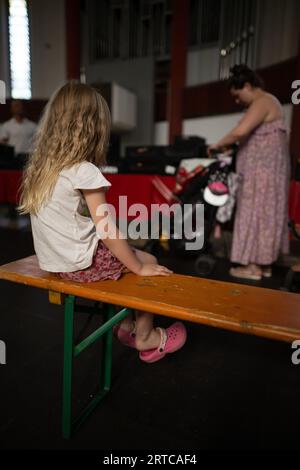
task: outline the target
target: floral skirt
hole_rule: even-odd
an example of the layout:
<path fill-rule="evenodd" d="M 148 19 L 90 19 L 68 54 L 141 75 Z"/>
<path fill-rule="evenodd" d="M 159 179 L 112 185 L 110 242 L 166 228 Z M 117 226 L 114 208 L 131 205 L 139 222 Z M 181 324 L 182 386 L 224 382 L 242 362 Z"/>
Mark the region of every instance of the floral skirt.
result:
<path fill-rule="evenodd" d="M 109 279 L 116 280 L 120 278 L 124 272 L 129 272 L 125 265 L 114 256 L 101 240 L 99 240 L 98 244 L 91 266 L 85 269 L 73 272 L 62 272 L 56 273 L 60 278 L 66 280 L 73 280 L 71 281 L 86 283 Z M 132 251 L 136 251 L 133 247 Z"/>

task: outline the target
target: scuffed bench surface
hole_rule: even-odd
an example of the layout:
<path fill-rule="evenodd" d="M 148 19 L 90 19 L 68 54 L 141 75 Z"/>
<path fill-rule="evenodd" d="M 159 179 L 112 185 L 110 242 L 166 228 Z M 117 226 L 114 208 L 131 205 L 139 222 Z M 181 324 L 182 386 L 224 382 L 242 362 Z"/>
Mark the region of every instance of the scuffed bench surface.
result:
<path fill-rule="evenodd" d="M 300 296 L 296 294 L 237 284 L 210 280 L 189 276 L 174 274 L 167 277 L 142 277 L 132 274 L 126 274 L 120 279 L 116 281 L 110 280 L 84 284 L 61 280 L 53 274 L 46 273 L 39 268 L 36 256 L 32 256 L 4 265 L 0 267 L 0 279 L 11 281 L 52 291 L 137 309 L 179 319 L 226 329 L 290 342 L 300 338 Z"/>

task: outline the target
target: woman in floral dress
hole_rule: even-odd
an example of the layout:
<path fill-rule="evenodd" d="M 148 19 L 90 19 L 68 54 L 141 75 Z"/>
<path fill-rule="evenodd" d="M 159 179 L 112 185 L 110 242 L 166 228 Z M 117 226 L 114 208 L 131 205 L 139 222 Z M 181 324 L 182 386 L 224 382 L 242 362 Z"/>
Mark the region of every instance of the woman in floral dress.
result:
<path fill-rule="evenodd" d="M 234 227 L 231 261 L 242 266 L 231 268 L 230 273 L 233 277 L 255 280 L 259 280 L 263 277 L 272 277 L 271 265 L 277 260 L 279 253 L 288 253 L 288 206 L 289 160 L 287 131 L 284 123 L 282 106 L 274 96 L 265 92 L 258 76 L 244 64 L 233 67 L 229 81 L 230 92 L 237 102 L 246 106 L 247 110 L 242 119 L 237 126 L 216 144 L 211 146 L 209 150 L 222 148 L 239 142 L 239 149 L 236 168 L 240 178 L 240 185 L 237 200 L 237 208 Z"/>

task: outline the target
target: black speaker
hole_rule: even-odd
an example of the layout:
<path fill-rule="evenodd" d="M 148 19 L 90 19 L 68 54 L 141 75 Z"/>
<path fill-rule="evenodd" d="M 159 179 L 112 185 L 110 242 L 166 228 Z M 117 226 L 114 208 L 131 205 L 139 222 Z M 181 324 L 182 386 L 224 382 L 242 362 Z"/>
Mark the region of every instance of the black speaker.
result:
<path fill-rule="evenodd" d="M 127 146 L 125 153 L 125 157 L 123 161 L 123 171 L 131 173 L 158 174 L 163 174 L 165 165 L 166 165 L 164 157 L 164 146 Z"/>
<path fill-rule="evenodd" d="M 174 145 L 177 146 L 183 145 L 192 147 L 196 146 L 200 147 L 204 145 L 206 145 L 206 139 L 202 137 L 198 136 L 186 136 L 178 135 L 180 136 L 175 136 L 174 141 Z"/>
<path fill-rule="evenodd" d="M 151 174 L 165 174 L 165 164 L 162 160 L 158 161 L 135 161 L 131 159 L 127 158 L 123 160 L 121 171 L 123 173 L 128 173 Z"/>
<path fill-rule="evenodd" d="M 0 144 L 0 169 L 18 169 L 20 168 L 20 164 L 16 158 L 15 156 L 14 147 L 7 145 Z"/>
<path fill-rule="evenodd" d="M 165 155 L 164 154 L 164 146 L 127 146 L 125 152 L 125 158 L 128 158 L 136 161 L 143 162 L 147 162 L 157 160 Z"/>
<path fill-rule="evenodd" d="M 206 141 L 204 138 L 197 136 L 175 136 L 174 144 L 165 148 L 165 155 L 167 158 L 169 164 L 174 164 L 179 163 L 179 161 L 183 159 L 194 158 L 206 158 L 207 154 L 206 153 L 207 146 L 206 145 Z"/>
<path fill-rule="evenodd" d="M 300 181 L 300 159 L 298 159 L 296 163 L 295 172 L 295 179 L 296 181 Z"/>
<path fill-rule="evenodd" d="M 16 157 L 15 157 L 19 165 L 20 169 L 26 168 L 25 167 L 27 163 L 29 158 L 29 154 L 27 153 L 19 153 L 21 154 L 17 154 Z"/>
<path fill-rule="evenodd" d="M 120 158 L 120 149 L 121 145 L 120 144 L 121 140 L 120 135 L 112 133 L 110 137 L 110 140 L 106 158 L 108 166 L 109 165 L 113 165 L 119 162 Z"/>

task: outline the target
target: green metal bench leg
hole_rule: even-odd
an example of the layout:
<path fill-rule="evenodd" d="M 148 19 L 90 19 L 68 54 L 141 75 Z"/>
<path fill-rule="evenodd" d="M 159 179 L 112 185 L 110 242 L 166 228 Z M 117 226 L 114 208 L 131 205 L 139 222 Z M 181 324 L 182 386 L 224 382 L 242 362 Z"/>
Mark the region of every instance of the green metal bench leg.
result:
<path fill-rule="evenodd" d="M 62 431 L 64 437 L 68 439 L 71 434 L 72 404 L 72 387 L 73 365 L 73 341 L 74 319 L 74 304 L 75 300 L 74 296 L 68 296 L 65 300 L 64 329 L 64 359 L 63 382 L 63 408 Z"/>
<path fill-rule="evenodd" d="M 104 365 L 103 390 L 108 391 L 110 390 L 111 384 L 112 358 L 113 335 L 113 330 L 111 329 L 104 335 L 104 357 L 103 361 Z M 109 321 L 113 317 L 115 313 L 115 308 L 111 305 L 107 305 L 107 309 L 105 317 L 105 321 Z"/>
<path fill-rule="evenodd" d="M 106 304 L 101 310 L 104 315 L 104 322 L 105 323 L 78 344 L 74 345 L 74 339 L 73 335 L 74 329 L 74 313 L 76 313 L 75 297 L 70 295 L 65 298 L 64 337 L 64 360 L 63 383 L 63 399 L 62 422 L 62 432 L 64 438 L 69 439 L 73 433 L 77 430 L 94 409 L 110 390 L 111 382 L 112 358 L 113 332 L 113 326 L 130 314 L 131 310 L 125 307 L 121 311 L 117 312 L 115 306 Z M 73 360 L 87 348 L 103 336 L 102 354 L 100 372 L 100 380 L 99 388 L 93 399 L 87 405 L 76 419 L 72 421 L 72 389 L 73 367 Z M 83 311 L 88 309 L 84 308 Z"/>

